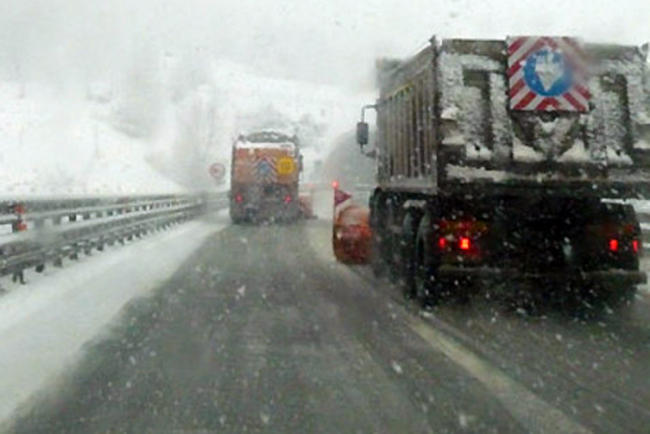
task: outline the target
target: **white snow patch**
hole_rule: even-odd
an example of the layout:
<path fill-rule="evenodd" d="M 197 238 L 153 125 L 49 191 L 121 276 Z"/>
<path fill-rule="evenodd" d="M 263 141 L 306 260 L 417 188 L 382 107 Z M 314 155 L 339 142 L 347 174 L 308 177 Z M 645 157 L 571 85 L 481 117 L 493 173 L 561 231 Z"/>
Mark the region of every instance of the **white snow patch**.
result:
<path fill-rule="evenodd" d="M 480 144 L 475 143 L 473 144 L 468 144 L 465 146 L 466 156 L 468 159 L 475 160 L 490 160 L 492 157 L 492 151 L 485 147 Z"/>
<path fill-rule="evenodd" d="M 467 415 L 461 412 L 460 414 L 459 412 L 459 423 L 460 427 L 464 430 L 467 429 L 469 424 L 468 417 Z"/>
<path fill-rule="evenodd" d="M 458 119 L 459 112 L 459 108 L 457 106 L 453 105 L 451 106 L 446 107 L 442 110 L 441 117 L 442 119 L 447 120 L 454 120 L 454 121 Z"/>
<path fill-rule="evenodd" d="M 464 137 L 460 132 L 456 131 L 451 134 L 450 135 L 445 137 L 442 142 L 444 145 L 451 146 L 458 146 L 463 145 L 466 141 Z"/>
<path fill-rule="evenodd" d="M 637 141 L 633 146 L 635 149 L 646 150 L 650 150 L 650 143 L 649 143 L 643 139 L 641 139 Z"/>
<path fill-rule="evenodd" d="M 125 247 L 110 248 L 103 253 L 89 257 L 60 270 L 48 269 L 43 277 L 29 273 L 27 286 L 20 286 L 0 298 L 0 369 L 3 374 L 0 378 L 0 388 L 3 392 L 0 401 L 0 420 L 4 420 L 22 403 L 38 390 L 57 380 L 65 369 L 71 368 L 83 353 L 83 345 L 101 333 L 118 315 L 124 306 L 133 298 L 147 295 L 174 273 L 178 267 L 203 241 L 207 236 L 223 226 L 201 222 L 189 222 L 172 231 L 159 234 Z"/>
<path fill-rule="evenodd" d="M 393 360 L 392 362 L 391 360 L 391 366 L 394 371 L 395 372 L 400 375 L 403 373 L 403 370 L 400 364 L 397 362 Z"/>
<path fill-rule="evenodd" d="M 0 177 L 3 194 L 37 194 L 41 195 L 96 194 L 172 193 L 184 191 L 181 187 L 155 170 L 147 161 L 148 146 L 144 140 L 130 137 L 117 131 L 106 121 L 108 106 L 91 102 L 80 95 L 70 94 L 58 94 L 46 87 L 30 84 L 27 95 L 22 98 L 18 97 L 17 84 L 0 82 L 0 163 L 3 168 Z"/>
<path fill-rule="evenodd" d="M 238 141 L 235 146 L 239 149 L 248 149 L 252 150 L 257 149 L 275 149 L 291 151 L 295 150 L 295 145 L 290 142 L 279 143 L 267 142 L 258 142 Z"/>
<path fill-rule="evenodd" d="M 537 162 L 544 161 L 544 156 L 533 148 L 529 146 L 525 145 L 515 136 L 513 143 L 513 158 L 515 161 L 528 162 Z"/>
<path fill-rule="evenodd" d="M 538 119 L 538 121 L 541 126 L 542 130 L 545 134 L 549 135 L 554 133 L 558 124 L 558 120 L 557 118 L 553 120 L 545 122 L 540 119 Z"/>
<path fill-rule="evenodd" d="M 590 152 L 586 148 L 584 142 L 581 140 L 577 139 L 571 147 L 560 157 L 558 159 L 559 162 L 594 162 L 591 157 Z"/>
<path fill-rule="evenodd" d="M 638 123 L 643 124 L 641 125 L 646 125 L 650 124 L 650 116 L 647 111 L 643 111 L 639 113 L 638 112 L 637 119 Z"/>
<path fill-rule="evenodd" d="M 607 147 L 607 159 L 608 163 L 620 165 L 632 165 L 633 163 L 631 157 L 620 149 L 615 149 L 611 147 Z"/>
<path fill-rule="evenodd" d="M 450 164 L 446 166 L 447 176 L 451 179 L 462 179 L 460 180 L 470 181 L 482 179 L 487 179 L 496 182 L 500 182 L 508 179 L 508 175 L 506 171 L 491 170 L 479 168 L 460 166 Z"/>

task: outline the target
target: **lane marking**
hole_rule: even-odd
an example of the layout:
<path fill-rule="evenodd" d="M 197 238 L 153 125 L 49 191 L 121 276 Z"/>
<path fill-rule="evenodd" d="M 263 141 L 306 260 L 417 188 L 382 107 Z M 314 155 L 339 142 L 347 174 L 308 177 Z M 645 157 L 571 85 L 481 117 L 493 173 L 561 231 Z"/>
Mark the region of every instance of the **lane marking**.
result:
<path fill-rule="evenodd" d="M 413 312 L 406 311 L 406 325 L 436 350 L 440 352 L 475 378 L 492 394 L 517 421 L 531 433 L 592 433 L 589 429 L 570 418 L 561 411 L 544 401 L 496 367 L 481 358 L 445 333 L 434 328 L 426 322 L 416 316 Z M 320 228 L 306 226 L 308 233 L 308 238 L 313 249 L 320 258 L 330 265 L 334 264 L 339 272 L 359 281 L 363 285 L 377 284 L 375 280 L 369 276 L 363 275 L 360 269 L 354 270 L 337 263 L 329 249 L 325 250 L 323 240 L 317 244 L 316 233 Z M 389 296 L 388 300 L 406 308 L 406 305 Z M 382 291 L 382 295 L 386 295 L 386 291 Z"/>
<path fill-rule="evenodd" d="M 408 318 L 407 323 L 412 330 L 428 343 L 466 371 L 486 387 L 512 415 L 515 419 L 531 433 L 590 433 L 591 431 L 571 419 L 561 411 L 547 403 L 541 399 L 497 368 L 484 361 L 460 344 L 447 337 L 441 332 L 433 328 L 418 318 Z"/>

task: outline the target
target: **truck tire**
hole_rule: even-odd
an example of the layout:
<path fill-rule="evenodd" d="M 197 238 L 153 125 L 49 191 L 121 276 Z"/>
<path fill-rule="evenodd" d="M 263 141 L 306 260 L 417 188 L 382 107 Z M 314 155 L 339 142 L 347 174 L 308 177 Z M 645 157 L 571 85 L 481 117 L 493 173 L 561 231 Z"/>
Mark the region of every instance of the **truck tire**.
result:
<path fill-rule="evenodd" d="M 413 278 L 415 296 L 418 302 L 424 307 L 429 307 L 438 303 L 440 298 L 439 283 L 436 278 L 436 268 L 427 243 L 432 220 L 428 214 L 423 217 L 419 223 L 417 233 L 415 240 L 414 269 Z"/>
<path fill-rule="evenodd" d="M 371 232 L 372 232 L 370 244 L 370 262 L 373 273 L 376 277 L 384 276 L 387 266 L 384 253 L 385 249 L 385 219 L 382 210 L 382 202 L 384 199 L 382 193 L 375 193 L 370 201 L 370 208 L 371 212 L 370 217 Z"/>
<path fill-rule="evenodd" d="M 634 285 L 620 287 L 607 298 L 607 304 L 613 309 L 625 309 L 632 306 L 635 300 L 637 291 L 637 287 Z"/>
<path fill-rule="evenodd" d="M 402 223 L 402 231 L 400 239 L 400 252 L 399 277 L 400 283 L 404 297 L 408 299 L 414 298 L 416 294 L 415 287 L 415 273 L 416 267 L 415 263 L 416 245 L 416 241 L 419 219 L 416 212 L 410 211 L 405 216 Z"/>
<path fill-rule="evenodd" d="M 402 242 L 401 235 L 401 230 L 402 222 L 399 218 L 399 214 L 397 211 L 397 204 L 390 200 L 388 203 L 388 211 L 386 221 L 386 235 L 384 247 L 385 247 L 385 258 L 389 271 L 388 276 L 390 281 L 395 284 L 399 283 L 401 276 L 402 260 L 401 256 L 402 252 L 401 246 Z"/>

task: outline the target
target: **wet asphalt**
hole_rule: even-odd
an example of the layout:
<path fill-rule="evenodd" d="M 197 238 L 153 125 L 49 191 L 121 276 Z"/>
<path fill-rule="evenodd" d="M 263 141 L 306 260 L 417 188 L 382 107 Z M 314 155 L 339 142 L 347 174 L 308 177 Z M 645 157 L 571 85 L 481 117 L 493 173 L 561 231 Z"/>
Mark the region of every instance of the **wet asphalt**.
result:
<path fill-rule="evenodd" d="M 478 295 L 468 303 L 450 302 L 423 313 L 413 301 L 406 301 L 388 280 L 374 278 L 366 268 L 337 265 L 331 254 L 329 225 L 321 220 L 288 225 L 232 226 L 215 233 L 151 297 L 132 301 L 109 332 L 86 346 L 83 358 L 53 386 L 41 392 L 22 407 L 6 430 L 15 433 L 176 432 L 376 432 L 380 433 L 461 432 L 543 432 L 533 419 L 527 420 L 495 396 L 503 392 L 481 380 L 497 371 L 579 426 L 594 432 L 649 432 L 650 421 L 650 301 L 641 294 L 633 307 L 585 318 L 551 310 L 533 314 L 519 312 Z M 478 357 L 490 370 L 472 371 L 413 330 L 414 320 L 444 336 L 461 348 L 460 353 Z"/>

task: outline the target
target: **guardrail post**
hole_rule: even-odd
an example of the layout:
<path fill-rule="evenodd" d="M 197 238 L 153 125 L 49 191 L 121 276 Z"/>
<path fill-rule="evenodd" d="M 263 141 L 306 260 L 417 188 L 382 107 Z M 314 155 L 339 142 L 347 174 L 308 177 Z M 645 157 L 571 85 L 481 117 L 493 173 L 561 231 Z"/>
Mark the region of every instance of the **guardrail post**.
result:
<path fill-rule="evenodd" d="M 69 258 L 72 260 L 78 260 L 78 248 L 77 250 L 78 245 L 77 243 L 73 243 L 71 244 L 72 250 L 69 256 Z"/>
<path fill-rule="evenodd" d="M 24 276 L 24 270 L 21 269 L 21 270 L 14 272 L 12 276 L 12 282 L 14 282 L 14 283 L 18 281 L 21 284 L 25 284 L 26 282 Z"/>
<path fill-rule="evenodd" d="M 13 211 L 16 216 L 16 220 L 12 224 L 12 232 L 19 232 L 27 230 L 27 225 L 24 220 L 24 216 L 26 212 L 26 209 L 24 205 L 19 203 L 13 205 Z"/>

